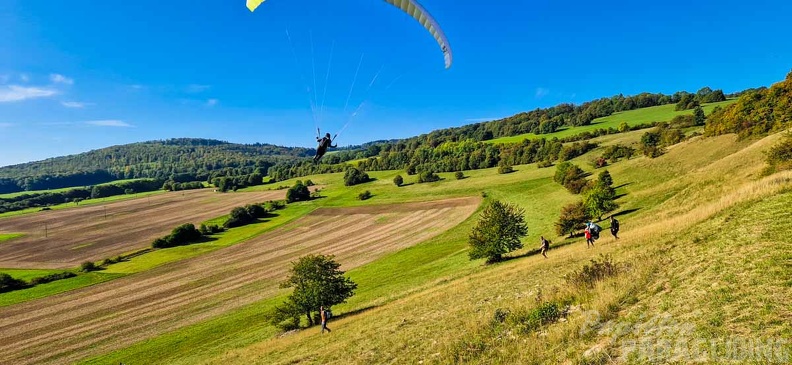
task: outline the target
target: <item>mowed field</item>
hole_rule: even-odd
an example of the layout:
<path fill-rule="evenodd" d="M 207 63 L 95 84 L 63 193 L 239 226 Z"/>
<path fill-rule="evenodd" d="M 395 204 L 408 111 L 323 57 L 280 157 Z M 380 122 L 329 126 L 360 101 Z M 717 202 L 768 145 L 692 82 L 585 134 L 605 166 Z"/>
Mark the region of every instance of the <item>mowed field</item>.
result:
<path fill-rule="evenodd" d="M 209 189 L 167 193 L 149 197 L 115 202 L 106 204 L 43 212 L 0 219 L 0 233 L 14 233 L 23 235 L 0 244 L 0 268 L 62 269 L 75 267 L 87 260 L 97 261 L 137 249 L 148 247 L 154 239 L 165 235 L 178 225 L 186 223 L 199 224 L 203 221 L 227 214 L 236 206 L 285 198 L 285 191 L 217 193 Z"/>
<path fill-rule="evenodd" d="M 310 253 L 334 254 L 344 270 L 349 270 L 431 238 L 462 222 L 475 212 L 482 199 L 474 197 L 415 203 L 347 208 L 320 208 L 304 217 L 248 241 L 206 255 L 161 266 L 151 270 L 112 281 L 46 298 L 0 309 L 0 364 L 56 364 L 69 363 L 115 350 L 178 328 L 209 319 L 277 294 L 279 282 L 285 278 L 291 261 Z"/>

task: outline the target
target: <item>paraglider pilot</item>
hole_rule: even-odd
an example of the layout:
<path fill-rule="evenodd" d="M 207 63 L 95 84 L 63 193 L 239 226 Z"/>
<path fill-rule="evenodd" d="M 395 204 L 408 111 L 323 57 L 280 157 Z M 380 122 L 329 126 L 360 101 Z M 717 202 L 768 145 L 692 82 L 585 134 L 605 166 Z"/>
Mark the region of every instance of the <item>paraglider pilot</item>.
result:
<path fill-rule="evenodd" d="M 332 148 L 336 148 L 336 145 L 331 145 L 332 140 L 330 133 L 326 133 L 325 137 L 319 138 L 318 136 L 316 141 L 320 143 L 317 147 L 317 151 L 316 154 L 313 158 L 314 162 L 318 162 L 323 156 L 326 152 L 328 147 Z"/>

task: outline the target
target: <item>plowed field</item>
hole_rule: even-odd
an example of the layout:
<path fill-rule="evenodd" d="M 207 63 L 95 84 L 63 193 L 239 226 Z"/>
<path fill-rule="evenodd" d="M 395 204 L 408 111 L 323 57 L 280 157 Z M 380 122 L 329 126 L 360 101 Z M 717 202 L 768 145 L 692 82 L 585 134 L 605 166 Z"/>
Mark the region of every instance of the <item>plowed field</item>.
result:
<path fill-rule="evenodd" d="M 462 222 L 476 210 L 480 200 L 476 197 L 440 201 L 372 207 L 320 209 L 302 218 L 248 241 L 198 257 L 174 263 L 98 285 L 0 309 L 0 364 L 63 364 L 115 350 L 180 327 L 211 318 L 270 296 L 277 291 L 277 283 L 285 278 L 290 262 L 309 253 L 335 254 L 344 271 L 370 262 L 384 255 L 426 240 Z"/>
<path fill-rule="evenodd" d="M 227 214 L 236 206 L 285 198 L 285 191 L 218 193 L 208 189 L 173 192 L 147 198 L 142 198 L 61 210 L 45 211 L 39 213 L 0 219 L 0 232 L 24 233 L 22 237 L 7 241 L 0 245 L 0 268 L 30 268 L 51 269 L 74 268 L 84 261 L 99 260 L 137 249 L 148 247 L 155 238 L 166 235 L 176 226 L 186 223 L 199 224 L 203 221 Z"/>

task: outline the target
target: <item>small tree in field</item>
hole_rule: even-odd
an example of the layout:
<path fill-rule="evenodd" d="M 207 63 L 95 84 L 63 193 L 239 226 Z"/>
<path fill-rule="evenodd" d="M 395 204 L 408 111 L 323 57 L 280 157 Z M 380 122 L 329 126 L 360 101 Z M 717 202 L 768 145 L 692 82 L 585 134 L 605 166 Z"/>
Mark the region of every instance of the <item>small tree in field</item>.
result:
<path fill-rule="evenodd" d="M 343 303 L 354 294 L 357 284 L 343 276 L 344 272 L 339 270 L 340 264 L 334 261 L 334 255 L 310 255 L 300 258 L 297 262 L 293 262 L 288 279 L 281 284 L 281 288 L 294 288 L 293 292 L 282 306 L 277 307 L 271 315 L 270 321 L 276 325 L 286 321 L 292 324 L 299 323 L 299 316 L 304 315 L 311 327 L 315 322 L 314 314 L 318 314 L 319 306 L 329 308 L 334 305 Z"/>
<path fill-rule="evenodd" d="M 398 176 L 395 176 L 393 181 L 396 186 L 400 187 L 403 183 L 403 179 L 401 175 L 396 175 Z"/>
<path fill-rule="evenodd" d="M 469 241 L 471 248 L 469 255 L 471 260 L 482 258 L 487 258 L 487 263 L 497 262 L 502 259 L 502 255 L 523 247 L 519 239 L 527 234 L 528 228 L 524 221 L 524 210 L 513 205 L 495 200 L 489 204 L 483 211 L 477 225 L 470 234 Z"/>
<path fill-rule="evenodd" d="M 457 180 L 461 180 L 465 177 L 463 172 L 462 171 L 459 171 L 455 172 L 455 177 Z"/>
<path fill-rule="evenodd" d="M 560 235 L 571 235 L 585 222 L 590 219 L 590 217 L 583 202 L 577 202 L 563 207 L 558 222 L 555 223 L 557 233 Z"/>
<path fill-rule="evenodd" d="M 589 216 L 596 217 L 601 221 L 603 215 L 618 208 L 618 204 L 614 200 L 614 190 L 610 187 L 599 183 L 584 192 L 583 203 Z"/>

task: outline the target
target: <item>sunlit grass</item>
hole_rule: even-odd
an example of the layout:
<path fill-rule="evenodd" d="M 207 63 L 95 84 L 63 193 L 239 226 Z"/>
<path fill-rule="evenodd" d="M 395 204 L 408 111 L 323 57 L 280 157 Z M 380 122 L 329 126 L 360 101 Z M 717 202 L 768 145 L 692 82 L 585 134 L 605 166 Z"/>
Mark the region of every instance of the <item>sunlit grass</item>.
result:
<path fill-rule="evenodd" d="M 532 133 L 494 139 L 486 142 L 489 143 L 515 143 L 520 142 L 525 139 L 533 139 L 544 138 L 548 139 L 557 138 L 561 139 L 581 133 L 598 129 L 618 128 L 622 123 L 626 123 L 630 126 L 653 122 L 669 121 L 678 115 L 685 115 L 692 114 L 694 110 L 674 111 L 676 105 L 672 104 L 658 106 L 615 113 L 609 116 L 595 119 L 590 125 L 577 127 L 567 127 L 554 133 L 537 135 Z M 702 107 L 706 114 L 711 113 L 714 108 L 718 106 L 724 107 L 737 101 L 737 98 L 715 103 L 703 104 Z"/>

